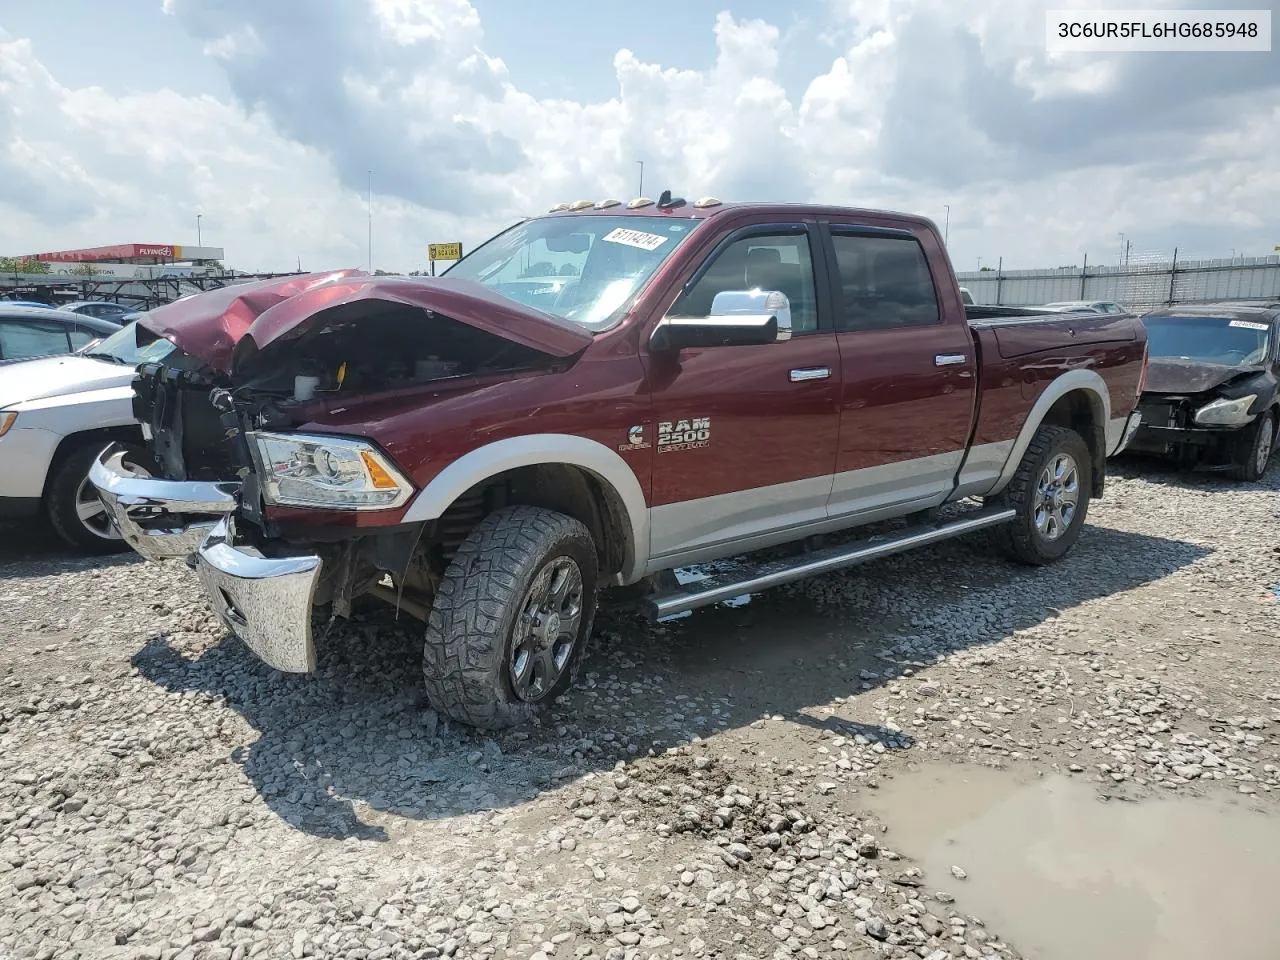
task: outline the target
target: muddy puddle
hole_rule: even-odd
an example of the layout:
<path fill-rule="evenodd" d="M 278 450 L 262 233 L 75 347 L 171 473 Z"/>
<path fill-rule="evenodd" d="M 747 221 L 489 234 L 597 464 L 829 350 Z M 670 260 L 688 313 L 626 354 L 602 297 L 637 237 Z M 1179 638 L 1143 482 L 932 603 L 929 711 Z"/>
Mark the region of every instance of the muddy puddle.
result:
<path fill-rule="evenodd" d="M 1031 960 L 1201 960 L 1208 958 L 1275 960 L 1280 956 L 1280 820 L 1244 803 L 1161 797 L 1134 802 L 1099 800 L 1096 785 L 1055 775 L 1039 777 L 938 762 L 903 773 L 877 791 L 861 792 L 859 804 L 869 804 L 889 829 L 885 843 L 922 864 L 928 891 L 943 890 L 957 897 L 953 910 L 977 917 Z M 968 876 L 957 880 L 951 867 L 959 866 Z"/>

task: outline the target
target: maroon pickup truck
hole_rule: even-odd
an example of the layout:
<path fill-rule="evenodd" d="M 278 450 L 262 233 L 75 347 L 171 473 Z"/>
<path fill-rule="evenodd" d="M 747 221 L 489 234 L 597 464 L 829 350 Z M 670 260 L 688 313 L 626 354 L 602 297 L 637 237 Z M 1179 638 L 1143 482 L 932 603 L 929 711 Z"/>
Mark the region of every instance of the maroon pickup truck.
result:
<path fill-rule="evenodd" d="M 603 587 L 627 587 L 658 618 L 983 528 L 1016 559 L 1038 565 L 1063 557 L 1081 532 L 1090 500 L 1103 492 L 1105 462 L 1131 435 L 1146 361 L 1146 335 L 1138 319 L 965 306 L 935 225 L 921 217 L 836 207 L 688 202 L 665 195 L 659 200 L 578 202 L 519 223 L 474 250 L 440 278 L 373 277 L 356 271 L 306 275 L 215 290 L 153 311 L 140 323 L 176 346 L 162 362 L 141 365 L 134 383 L 139 440 L 105 449 L 90 477 L 128 542 L 146 558 L 188 557 L 225 625 L 271 667 L 300 672 L 314 670 L 313 607 L 344 617 L 356 596 L 372 594 L 423 620 L 424 673 L 430 701 L 456 719 L 492 729 L 529 717 L 569 687 Z M 743 572 L 680 586 L 674 568 L 795 543 Z M 875 536 L 822 538 L 875 523 Z"/>

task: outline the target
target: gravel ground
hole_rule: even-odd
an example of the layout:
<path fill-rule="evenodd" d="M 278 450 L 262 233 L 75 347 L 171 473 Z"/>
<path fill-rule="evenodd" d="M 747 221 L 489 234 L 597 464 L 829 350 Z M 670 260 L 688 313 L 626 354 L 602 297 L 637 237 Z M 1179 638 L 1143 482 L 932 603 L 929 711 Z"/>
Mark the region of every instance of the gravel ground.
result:
<path fill-rule="evenodd" d="M 981 540 L 951 543 L 650 627 L 619 612 L 602 614 L 580 685 L 548 724 L 491 738 L 447 722 L 422 701 L 417 629 L 374 606 L 322 639 L 316 676 L 285 676 L 265 668 L 217 626 L 185 565 L 69 558 L 27 530 L 0 529 L 0 958 L 485 957 L 516 958 L 1019 957 L 1018 947 L 963 910 L 964 869 L 927 877 L 867 810 L 866 793 L 915 763 L 940 760 L 1064 773 L 1094 783 L 1099 794 L 1141 802 L 1158 793 L 1228 794 L 1275 816 L 1280 790 L 1280 676 L 1277 623 L 1279 469 L 1260 485 L 1243 485 L 1123 464 L 1072 555 L 1055 567 L 1028 571 L 989 557 Z"/>

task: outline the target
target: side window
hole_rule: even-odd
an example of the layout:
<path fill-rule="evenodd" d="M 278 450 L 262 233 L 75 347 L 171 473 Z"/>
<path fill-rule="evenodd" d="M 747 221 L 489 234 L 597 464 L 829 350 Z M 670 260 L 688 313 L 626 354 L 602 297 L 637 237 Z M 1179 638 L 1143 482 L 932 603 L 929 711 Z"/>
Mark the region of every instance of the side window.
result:
<path fill-rule="evenodd" d="M 837 330 L 855 330 L 889 329 L 936 324 L 940 321 L 936 293 L 923 249 L 915 239 L 834 233 L 832 237 L 841 296 L 837 312 Z"/>
<path fill-rule="evenodd" d="M 67 332 L 61 324 L 37 321 L 0 319 L 0 359 L 22 359 L 67 353 L 70 348 Z"/>
<path fill-rule="evenodd" d="M 676 301 L 668 315 L 676 317 L 704 317 L 709 315 L 714 297 L 720 292 L 756 289 L 781 291 L 789 298 L 794 335 L 815 332 L 818 326 L 816 288 L 809 240 L 805 234 L 751 236 L 736 241 L 721 251 L 694 285 Z"/>
<path fill-rule="evenodd" d="M 72 351 L 85 346 L 100 336 L 100 335 L 77 324 L 73 328 L 69 329 L 68 334 Z"/>

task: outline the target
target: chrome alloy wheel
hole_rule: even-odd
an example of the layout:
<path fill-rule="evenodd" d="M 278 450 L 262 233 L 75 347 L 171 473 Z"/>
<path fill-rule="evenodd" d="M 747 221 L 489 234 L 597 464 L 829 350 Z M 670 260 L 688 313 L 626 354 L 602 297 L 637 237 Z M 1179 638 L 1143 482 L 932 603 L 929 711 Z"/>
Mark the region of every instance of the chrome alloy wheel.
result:
<path fill-rule="evenodd" d="M 75 508 L 77 516 L 84 529 L 94 536 L 105 541 L 117 541 L 122 539 L 122 535 L 115 524 L 93 485 L 86 476 L 77 488 Z M 130 476 L 148 478 L 152 475 L 149 471 L 126 457 L 121 459 L 120 464 Z"/>
<path fill-rule="evenodd" d="M 1271 456 L 1274 439 L 1274 427 L 1270 418 L 1266 418 L 1259 426 L 1255 442 L 1254 454 L 1256 471 L 1260 476 L 1264 474 Z"/>
<path fill-rule="evenodd" d="M 76 514 L 85 530 L 94 536 L 107 541 L 121 540 L 121 534 L 112 521 L 96 490 L 86 477 L 77 488 L 75 508 Z"/>
<path fill-rule="evenodd" d="M 1041 536 L 1050 541 L 1058 540 L 1069 528 L 1076 514 L 1079 495 L 1079 470 L 1074 458 L 1064 452 L 1053 456 L 1041 472 L 1037 485 L 1033 518 L 1037 530 Z"/>
<path fill-rule="evenodd" d="M 515 695 L 524 702 L 535 703 L 547 697 L 559 682 L 572 659 L 581 624 L 584 594 L 582 573 L 576 561 L 569 557 L 561 556 L 549 560 L 538 572 L 524 598 L 514 628 L 509 665 L 510 682 Z"/>

